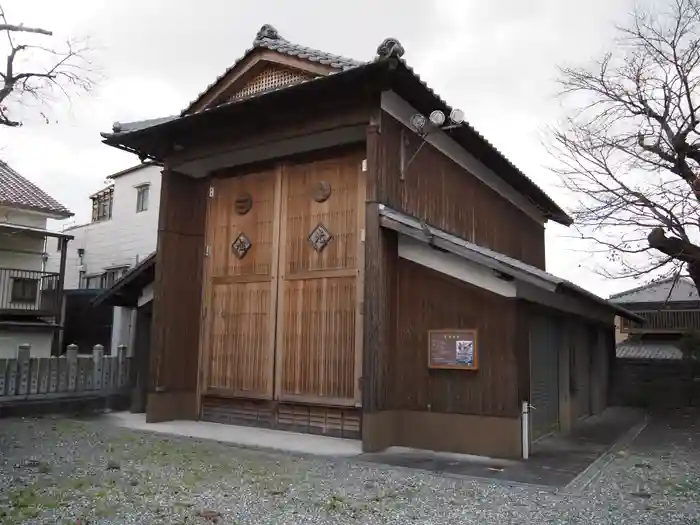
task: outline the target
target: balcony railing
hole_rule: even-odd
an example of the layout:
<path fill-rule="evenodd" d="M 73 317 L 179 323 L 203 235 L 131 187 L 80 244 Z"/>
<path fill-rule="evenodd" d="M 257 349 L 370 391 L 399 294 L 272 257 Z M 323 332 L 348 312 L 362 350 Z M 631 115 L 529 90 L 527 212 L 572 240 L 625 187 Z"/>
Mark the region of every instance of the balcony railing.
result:
<path fill-rule="evenodd" d="M 4 314 L 26 314 L 57 315 L 59 310 L 59 302 L 58 291 L 60 274 L 40 271 L 6 268 L 0 268 L 0 311 Z"/>
<path fill-rule="evenodd" d="M 621 325 L 621 332 L 626 333 L 649 333 L 680 332 L 700 330 L 700 310 L 665 310 L 643 311 L 635 311 L 635 313 L 641 316 L 645 319 L 645 323 L 639 324 L 623 319 Z"/>

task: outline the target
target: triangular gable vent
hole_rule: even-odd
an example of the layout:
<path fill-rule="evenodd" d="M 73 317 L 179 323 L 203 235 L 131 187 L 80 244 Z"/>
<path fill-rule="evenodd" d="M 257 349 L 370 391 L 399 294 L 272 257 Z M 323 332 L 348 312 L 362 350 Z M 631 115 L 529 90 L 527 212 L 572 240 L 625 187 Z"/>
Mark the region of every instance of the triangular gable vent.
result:
<path fill-rule="evenodd" d="M 241 99 L 263 92 L 283 87 L 287 87 L 317 77 L 317 75 L 304 71 L 274 64 L 269 64 L 262 69 L 258 74 L 247 82 L 239 89 L 226 99 L 230 101 Z"/>

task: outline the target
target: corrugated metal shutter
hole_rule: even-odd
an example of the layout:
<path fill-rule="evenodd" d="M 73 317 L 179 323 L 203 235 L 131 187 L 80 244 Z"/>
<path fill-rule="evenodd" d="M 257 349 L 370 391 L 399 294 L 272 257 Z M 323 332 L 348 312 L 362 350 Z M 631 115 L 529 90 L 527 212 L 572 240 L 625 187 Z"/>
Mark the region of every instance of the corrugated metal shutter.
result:
<path fill-rule="evenodd" d="M 530 328 L 530 382 L 531 396 L 530 403 L 533 407 L 530 418 L 531 426 L 531 439 L 535 439 L 558 429 L 559 423 L 559 380 L 559 362 L 558 355 L 561 338 L 559 327 L 554 319 L 541 315 L 531 317 Z"/>
<path fill-rule="evenodd" d="M 590 378 L 591 370 L 591 355 L 590 343 L 587 331 L 585 325 L 578 325 L 575 330 L 576 338 L 576 344 L 574 356 L 574 361 L 576 384 L 575 401 L 577 417 L 580 419 L 591 415 L 591 382 Z"/>

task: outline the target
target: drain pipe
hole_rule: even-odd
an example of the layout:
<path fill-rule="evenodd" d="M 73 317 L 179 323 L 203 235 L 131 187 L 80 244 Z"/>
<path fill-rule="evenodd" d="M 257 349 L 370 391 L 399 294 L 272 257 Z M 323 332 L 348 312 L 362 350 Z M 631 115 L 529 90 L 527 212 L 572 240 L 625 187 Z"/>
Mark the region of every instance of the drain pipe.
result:
<path fill-rule="evenodd" d="M 530 443 L 529 436 L 529 404 L 527 401 L 523 401 L 521 411 L 521 419 L 522 449 L 522 459 L 527 460 L 529 457 L 529 447 Z"/>

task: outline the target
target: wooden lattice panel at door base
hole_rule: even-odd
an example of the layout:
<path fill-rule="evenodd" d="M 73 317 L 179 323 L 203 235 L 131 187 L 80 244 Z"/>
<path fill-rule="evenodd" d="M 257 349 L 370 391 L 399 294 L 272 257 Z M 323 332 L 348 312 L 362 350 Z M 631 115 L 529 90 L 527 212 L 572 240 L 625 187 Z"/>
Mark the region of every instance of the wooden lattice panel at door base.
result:
<path fill-rule="evenodd" d="M 238 91 L 229 100 L 235 100 L 248 97 L 261 92 L 288 86 L 302 82 L 313 78 L 316 76 L 306 72 L 280 66 L 272 65 L 268 65 L 256 76 L 250 80 Z"/>
<path fill-rule="evenodd" d="M 277 428 L 293 430 L 315 434 L 329 435 L 338 437 L 355 438 L 360 438 L 360 413 L 359 409 L 302 405 L 296 405 L 280 403 L 277 408 Z"/>

